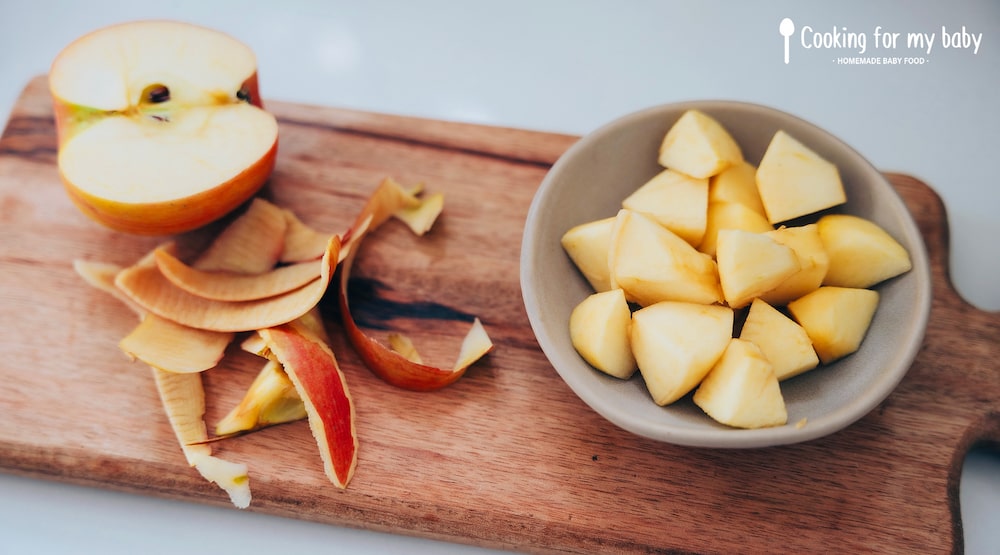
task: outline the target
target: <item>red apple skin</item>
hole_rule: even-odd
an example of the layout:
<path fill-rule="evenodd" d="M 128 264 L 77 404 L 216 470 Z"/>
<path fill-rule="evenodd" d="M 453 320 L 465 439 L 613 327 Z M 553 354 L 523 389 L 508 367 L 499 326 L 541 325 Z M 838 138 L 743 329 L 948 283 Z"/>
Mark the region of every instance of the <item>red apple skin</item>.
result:
<path fill-rule="evenodd" d="M 351 316 L 345 315 L 343 321 L 348 337 L 367 367 L 382 380 L 392 385 L 406 390 L 426 392 L 441 389 L 455 382 L 465 374 L 467 367 L 462 367 L 456 370 L 444 369 L 414 362 L 389 349 L 374 339 L 367 336 L 358 327 Z M 346 313 L 346 304 L 341 302 L 342 314 Z"/>
<path fill-rule="evenodd" d="M 231 179 L 211 189 L 183 198 L 157 203 L 123 203 L 96 197 L 81 190 L 61 176 L 66 192 L 75 205 L 86 215 L 111 229 L 137 235 L 168 235 L 186 232 L 203 226 L 228 214 L 254 195 L 264 186 L 273 171 L 276 160 L 278 144 L 277 139 L 267 153 L 251 166 Z"/>
<path fill-rule="evenodd" d="M 308 337 L 293 325 L 288 324 L 260 330 L 261 336 L 282 365 L 303 401 L 311 429 L 319 447 L 327 476 L 338 487 L 345 489 L 353 474 L 357 463 L 358 441 L 355 426 L 355 413 L 353 403 L 343 374 L 331 350 L 324 344 Z"/>
<path fill-rule="evenodd" d="M 384 381 L 399 388 L 414 391 L 431 391 L 443 388 L 455 382 L 465 374 L 466 366 L 455 369 L 445 369 L 414 362 L 378 342 L 364 333 L 356 323 L 350 310 L 347 294 L 347 285 L 357 248 L 356 244 L 342 263 L 338 286 L 338 302 L 343 326 L 350 342 L 368 369 Z M 366 233 L 367 229 L 359 237 L 359 241 Z"/>

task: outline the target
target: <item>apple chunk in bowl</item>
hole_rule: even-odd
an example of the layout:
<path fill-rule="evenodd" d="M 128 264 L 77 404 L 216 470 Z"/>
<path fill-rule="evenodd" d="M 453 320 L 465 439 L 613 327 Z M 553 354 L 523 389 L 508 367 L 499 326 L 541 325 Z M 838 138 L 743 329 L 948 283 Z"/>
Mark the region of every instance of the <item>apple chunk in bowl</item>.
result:
<path fill-rule="evenodd" d="M 932 300 L 930 270 L 922 237 L 905 204 L 887 180 L 855 150 L 827 132 L 795 116 L 764 106 L 728 101 L 698 101 L 657 106 L 622 117 L 583 137 L 558 160 L 539 187 L 527 216 L 521 254 L 521 285 L 526 311 L 540 347 L 560 376 L 585 403 L 617 426 L 640 435 L 676 444 L 706 447 L 752 448 L 809 441 L 840 430 L 866 415 L 892 392 L 909 368 L 922 342 Z M 718 122 L 739 145 L 743 160 L 757 167 L 775 136 L 783 131 L 836 168 L 846 201 L 835 199 L 811 216 L 833 213 L 853 215 L 874 223 L 896 240 L 908 252 L 911 269 L 870 287 L 879 294 L 878 304 L 858 350 L 781 381 L 780 388 L 787 414 L 784 424 L 748 429 L 715 422 L 695 401 L 692 390 L 662 405 L 655 401 L 639 371 L 624 379 L 596 370 L 574 347 L 569 324 L 573 310 L 602 283 L 601 276 L 588 275 L 579 269 L 562 245 L 563 234 L 574 227 L 616 216 L 626 199 L 665 170 L 659 152 L 667 134 L 684 114 L 695 109 Z M 746 315 L 751 298 L 729 299 L 720 291 L 719 300 L 701 299 L 706 306 L 726 306 L 733 301 L 737 329 Z M 798 220 L 765 222 L 777 228 Z M 743 247 L 723 247 L 740 253 Z"/>

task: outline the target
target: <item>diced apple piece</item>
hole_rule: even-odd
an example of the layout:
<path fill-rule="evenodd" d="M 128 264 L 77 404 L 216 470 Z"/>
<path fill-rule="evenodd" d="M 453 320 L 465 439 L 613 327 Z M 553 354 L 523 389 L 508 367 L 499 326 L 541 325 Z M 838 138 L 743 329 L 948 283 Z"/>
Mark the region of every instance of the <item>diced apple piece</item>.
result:
<path fill-rule="evenodd" d="M 610 217 L 603 219 L 589 222 L 575 226 L 566 232 L 561 239 L 561 244 L 570 258 L 594 290 L 598 292 L 610 290 L 609 263 L 608 256 L 611 244 L 611 236 L 615 218 Z"/>
<path fill-rule="evenodd" d="M 775 288 L 760 296 L 771 305 L 781 306 L 814 290 L 821 286 L 829 266 L 829 257 L 822 241 L 816 223 L 792 227 L 783 227 L 766 234 L 775 240 L 792 249 L 800 265 L 800 270 L 785 280 Z"/>
<path fill-rule="evenodd" d="M 779 243 L 765 234 L 729 229 L 719 230 L 716 256 L 721 286 L 727 304 L 733 308 L 740 308 L 750 303 L 753 299 L 774 288 L 799 270 L 799 263 L 792 249 Z"/>
<path fill-rule="evenodd" d="M 705 233 L 708 201 L 708 179 L 695 178 L 671 169 L 665 169 L 652 178 L 624 199 L 622 206 L 627 209 L 644 213 L 685 240 L 693 246 L 699 246 Z"/>
<path fill-rule="evenodd" d="M 806 331 L 793 320 L 761 299 L 755 299 L 751 304 L 740 334 L 740 338 L 751 342 L 758 347 L 770 363 L 779 381 L 801 374 L 818 366 L 819 360 Z"/>
<path fill-rule="evenodd" d="M 788 304 L 787 308 L 794 318 L 806 331 L 822 363 L 829 363 L 853 353 L 858 350 L 870 325 L 879 300 L 879 295 L 875 290 L 827 286 L 823 286 L 813 292 Z"/>
<path fill-rule="evenodd" d="M 756 176 L 758 191 L 769 221 L 774 224 L 817 212 L 846 202 L 846 196 L 837 167 L 798 141 L 786 132 L 779 130 L 773 137 L 759 165 Z"/>
<path fill-rule="evenodd" d="M 457 359 L 450 369 L 418 363 L 384 346 L 361 330 L 351 312 L 347 289 L 353 264 L 364 238 L 401 208 L 412 205 L 413 196 L 392 179 L 385 179 L 372 195 L 357 217 L 350 233 L 346 234 L 348 254 L 343 258 L 338 281 L 338 301 L 341 317 L 348 339 L 366 366 L 374 373 L 386 382 L 401 388 L 417 391 L 428 391 L 442 388 L 460 379 L 469 367 L 491 351 L 494 346 L 479 318 L 475 318 L 461 345 Z"/>
<path fill-rule="evenodd" d="M 639 212 L 623 209 L 618 212 L 612 234 L 612 244 L 609 255 L 612 285 L 623 288 L 628 300 L 646 306 L 666 300 L 708 304 L 721 302 L 722 296 L 716 265 L 710 256 L 700 252 L 671 231 Z"/>
<path fill-rule="evenodd" d="M 733 338 L 729 343 L 720 359 L 704 379 L 693 396 L 693 401 L 715 420 L 729 426 L 748 429 L 762 428 L 783 425 L 787 422 L 787 411 L 777 378 L 771 364 L 758 347 L 749 341 Z"/>
<path fill-rule="evenodd" d="M 570 335 L 572 343 L 578 352 L 586 361 L 597 369 L 617 378 L 626 379 L 630 378 L 637 368 L 629 340 L 631 321 L 631 313 L 623 291 L 620 288 L 590 295 L 576 306 L 570 315 Z"/>
<path fill-rule="evenodd" d="M 740 147 L 729 133 L 717 120 L 698 110 L 689 110 L 678 119 L 666 134 L 661 144 L 658 160 L 661 165 L 697 178 L 708 178 L 718 173 L 731 165 L 741 162 L 743 158 Z"/>
<path fill-rule="evenodd" d="M 762 216 L 767 217 L 757 188 L 756 179 L 757 168 L 746 160 L 730 166 L 711 178 L 709 186 L 709 203 L 738 203 L 756 212 Z"/>
<path fill-rule="evenodd" d="M 828 269 L 823 284 L 843 287 L 866 288 L 909 271 L 912 267 L 910 256 L 906 249 L 882 228 L 873 222 L 857 216 L 842 214 L 833 214 L 821 217 L 817 223 L 820 236 L 830 259 Z"/>
<path fill-rule="evenodd" d="M 665 301 L 648 306 L 634 312 L 631 333 L 631 345 L 639 370 L 654 401 L 661 406 L 673 403 L 694 389 L 702 380 L 722 354 L 732 336 L 734 315 L 732 309 L 719 305 L 708 305 Z"/>
<path fill-rule="evenodd" d="M 718 231 L 722 229 L 737 229 L 757 233 L 763 233 L 773 230 L 773 226 L 767 221 L 766 217 L 743 204 L 734 202 L 711 202 L 708 207 L 706 231 L 703 241 L 699 246 L 698 250 L 712 256 L 716 255 Z"/>

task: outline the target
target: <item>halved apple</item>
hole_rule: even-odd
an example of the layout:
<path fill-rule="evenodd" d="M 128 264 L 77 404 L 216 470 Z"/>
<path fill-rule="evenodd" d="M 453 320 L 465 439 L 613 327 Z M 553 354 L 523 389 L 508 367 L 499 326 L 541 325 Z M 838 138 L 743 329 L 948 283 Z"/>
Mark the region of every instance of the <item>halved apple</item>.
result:
<path fill-rule="evenodd" d="M 59 171 L 69 196 L 86 215 L 116 230 L 145 235 L 173 234 L 200 227 L 235 209 L 259 190 L 274 169 L 278 138 L 277 119 L 263 109 L 258 89 L 256 59 L 251 48 L 221 32 L 185 23 L 169 21 L 137 21 L 110 26 L 85 35 L 67 46 L 55 59 L 48 74 L 57 125 Z"/>

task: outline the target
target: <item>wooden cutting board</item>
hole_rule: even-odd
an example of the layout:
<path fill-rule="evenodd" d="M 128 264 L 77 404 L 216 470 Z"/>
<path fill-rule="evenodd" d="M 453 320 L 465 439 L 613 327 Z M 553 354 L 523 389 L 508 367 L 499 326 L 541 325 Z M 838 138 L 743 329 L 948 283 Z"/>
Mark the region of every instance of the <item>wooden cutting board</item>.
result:
<path fill-rule="evenodd" d="M 410 334 L 429 362 L 450 365 L 470 319 L 480 317 L 497 348 L 455 385 L 435 393 L 414 393 L 393 388 L 373 377 L 344 340 L 332 305 L 324 303 L 336 350 L 356 403 L 360 451 L 358 471 L 346 492 L 327 482 L 305 421 L 213 444 L 218 455 L 250 465 L 253 511 L 319 522 L 531 552 L 953 552 L 963 550 L 957 486 L 964 454 L 976 442 L 1000 444 L 1000 315 L 977 310 L 958 297 L 948 279 L 948 228 L 942 201 L 927 185 L 904 175 L 889 175 L 920 224 L 933 263 L 934 301 L 924 346 L 900 387 L 869 415 L 842 432 L 801 445 L 742 451 L 686 448 L 644 439 L 610 425 L 574 396 L 541 354 L 529 327 L 519 293 L 518 271 L 522 224 L 533 194 L 550 166 L 576 137 L 272 102 L 281 130 L 279 159 L 264 196 L 294 210 L 307 223 L 330 232 L 341 232 L 384 176 L 446 193 L 445 213 L 431 234 L 419 239 L 391 221 L 370 237 L 356 263 L 358 317 L 367 327 L 391 327 Z M 125 359 L 116 342 L 136 324 L 133 314 L 77 277 L 70 264 L 76 258 L 129 264 L 162 240 L 117 234 L 84 219 L 64 195 L 55 166 L 55 137 L 45 80 L 41 77 L 28 84 L 0 141 L 0 408 L 0 467 L 4 472 L 230 507 L 227 496 L 187 467 L 164 416 L 148 367 Z M 223 365 L 204 374 L 210 424 L 235 405 L 260 366 L 255 359 L 234 349 Z"/>

